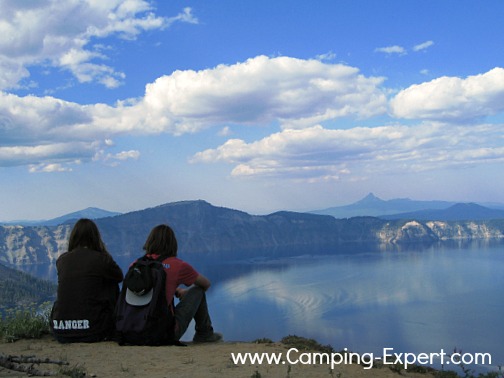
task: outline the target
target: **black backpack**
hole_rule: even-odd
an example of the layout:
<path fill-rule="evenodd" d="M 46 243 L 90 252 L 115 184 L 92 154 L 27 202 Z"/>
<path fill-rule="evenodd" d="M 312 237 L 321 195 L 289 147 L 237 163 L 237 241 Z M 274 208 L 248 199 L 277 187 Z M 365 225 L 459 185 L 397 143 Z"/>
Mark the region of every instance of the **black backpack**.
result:
<path fill-rule="evenodd" d="M 173 343 L 174 317 L 168 305 L 166 297 L 166 273 L 161 262 L 165 257 L 161 256 L 156 260 L 144 255 L 131 265 L 125 277 L 119 298 L 116 307 L 116 335 L 119 345 L 164 345 Z"/>

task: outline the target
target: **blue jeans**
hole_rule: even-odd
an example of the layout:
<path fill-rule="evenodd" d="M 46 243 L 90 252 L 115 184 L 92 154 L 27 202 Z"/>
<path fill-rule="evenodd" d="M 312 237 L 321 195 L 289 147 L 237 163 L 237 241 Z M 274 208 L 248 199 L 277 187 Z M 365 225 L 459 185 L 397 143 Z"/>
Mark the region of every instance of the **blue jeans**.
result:
<path fill-rule="evenodd" d="M 176 324 L 174 336 L 175 340 L 180 340 L 180 339 L 186 331 L 193 318 L 195 321 L 195 330 L 197 335 L 205 337 L 213 335 L 213 329 L 208 310 L 205 291 L 200 286 L 191 286 L 181 300 L 175 307 L 175 314 Z"/>

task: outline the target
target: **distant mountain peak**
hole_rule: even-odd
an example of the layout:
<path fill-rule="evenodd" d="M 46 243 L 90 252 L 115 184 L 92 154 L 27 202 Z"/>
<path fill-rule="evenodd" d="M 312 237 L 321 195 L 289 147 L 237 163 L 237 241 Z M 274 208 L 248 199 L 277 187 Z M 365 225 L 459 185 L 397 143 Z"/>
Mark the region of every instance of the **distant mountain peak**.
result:
<path fill-rule="evenodd" d="M 359 201 L 346 206 L 333 207 L 316 211 L 312 211 L 312 213 L 327 215 L 331 215 L 337 218 L 348 218 L 358 216 L 382 216 L 429 209 L 445 209 L 454 204 L 454 202 L 438 201 L 417 201 L 406 198 L 399 198 L 387 200 L 382 200 L 371 192 Z"/>
<path fill-rule="evenodd" d="M 457 203 L 450 207 L 450 209 L 485 209 L 486 207 L 479 205 L 475 203 L 471 202 L 472 203 Z"/>
<path fill-rule="evenodd" d="M 169 207 L 190 206 L 213 206 L 208 202 L 204 200 L 199 199 L 197 200 L 184 200 L 166 203 L 161 205 L 155 206 L 159 208 Z"/>
<path fill-rule="evenodd" d="M 105 210 L 95 207 L 89 207 L 82 210 L 66 214 L 59 217 L 47 220 L 33 221 L 28 221 L 10 222 L 5 224 L 14 224 L 36 226 L 52 226 L 75 221 L 81 218 L 87 218 L 95 220 L 97 219 L 119 215 L 122 213 Z"/>
<path fill-rule="evenodd" d="M 361 204 L 367 204 L 371 203 L 386 202 L 374 195 L 374 193 L 370 192 L 368 195 L 356 203 Z"/>

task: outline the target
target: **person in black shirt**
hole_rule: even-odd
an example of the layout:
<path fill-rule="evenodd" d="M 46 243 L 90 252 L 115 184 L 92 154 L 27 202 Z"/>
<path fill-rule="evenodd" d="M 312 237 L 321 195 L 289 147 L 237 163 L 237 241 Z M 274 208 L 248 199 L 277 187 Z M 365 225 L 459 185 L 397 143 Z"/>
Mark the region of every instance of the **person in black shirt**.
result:
<path fill-rule="evenodd" d="M 68 250 L 58 258 L 56 264 L 58 275 L 58 282 L 57 297 L 52 310 L 50 320 L 50 325 L 55 338 L 61 343 L 74 342 L 93 342 L 111 339 L 115 328 L 113 318 L 115 305 L 119 294 L 119 284 L 123 279 L 123 273 L 106 249 L 96 225 L 93 221 L 84 218 L 77 221 L 70 235 Z"/>

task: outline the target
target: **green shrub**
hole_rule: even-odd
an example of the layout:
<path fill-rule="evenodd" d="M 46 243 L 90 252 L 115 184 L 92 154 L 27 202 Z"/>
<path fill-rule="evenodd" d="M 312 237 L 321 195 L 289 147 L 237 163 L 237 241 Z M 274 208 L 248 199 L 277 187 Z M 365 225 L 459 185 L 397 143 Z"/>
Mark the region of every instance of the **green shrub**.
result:
<path fill-rule="evenodd" d="M 267 338 L 260 338 L 258 339 L 257 339 L 253 341 L 252 342 L 256 344 L 270 344 L 274 342 L 271 339 Z"/>
<path fill-rule="evenodd" d="M 2 339 L 8 342 L 12 342 L 24 338 L 39 338 L 50 332 L 49 321 L 51 306 L 51 302 L 46 302 L 39 306 L 32 304 L 12 309 L 5 310 L 4 315 L 0 317 L 0 335 Z"/>

